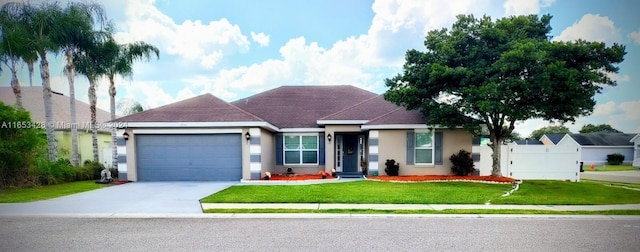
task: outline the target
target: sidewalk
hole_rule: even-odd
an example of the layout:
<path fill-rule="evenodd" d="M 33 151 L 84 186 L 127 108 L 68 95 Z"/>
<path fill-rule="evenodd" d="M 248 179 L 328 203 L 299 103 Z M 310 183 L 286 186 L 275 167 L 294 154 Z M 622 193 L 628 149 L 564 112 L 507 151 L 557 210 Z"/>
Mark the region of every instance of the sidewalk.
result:
<path fill-rule="evenodd" d="M 504 209 L 537 210 L 568 211 L 590 211 L 613 210 L 640 210 L 640 204 L 595 205 L 500 205 L 464 204 L 339 204 L 317 203 L 201 203 L 203 210 L 210 209 L 309 209 L 313 210 L 340 209 L 364 209 L 387 210 L 434 210 L 457 209 Z"/>

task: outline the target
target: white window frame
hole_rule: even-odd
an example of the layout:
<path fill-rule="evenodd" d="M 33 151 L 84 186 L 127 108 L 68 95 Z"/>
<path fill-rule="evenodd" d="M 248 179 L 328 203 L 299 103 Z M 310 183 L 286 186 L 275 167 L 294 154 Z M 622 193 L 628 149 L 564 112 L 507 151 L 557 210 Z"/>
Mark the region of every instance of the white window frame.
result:
<path fill-rule="evenodd" d="M 435 161 L 435 133 L 434 131 L 424 130 L 416 130 L 414 133 L 414 163 L 417 165 L 434 165 Z M 431 146 L 429 147 L 418 147 L 417 142 L 418 134 L 431 134 Z M 429 150 L 427 149 L 431 149 L 431 162 L 429 163 L 419 163 L 418 160 L 418 150 Z"/>
<path fill-rule="evenodd" d="M 283 159 L 283 164 L 286 165 L 319 165 L 319 151 L 320 145 L 319 141 L 320 141 L 319 137 L 317 133 L 290 133 L 288 134 L 284 134 L 282 143 L 283 145 L 283 149 L 282 153 Z M 302 136 L 309 136 L 316 137 L 316 141 L 317 149 L 304 149 L 302 142 Z M 299 149 L 286 149 L 286 137 L 291 137 L 295 136 L 299 138 Z M 316 151 L 316 163 L 303 163 L 303 151 Z M 294 151 L 298 151 L 300 163 L 287 163 L 286 156 L 287 151 L 291 152 Z"/>

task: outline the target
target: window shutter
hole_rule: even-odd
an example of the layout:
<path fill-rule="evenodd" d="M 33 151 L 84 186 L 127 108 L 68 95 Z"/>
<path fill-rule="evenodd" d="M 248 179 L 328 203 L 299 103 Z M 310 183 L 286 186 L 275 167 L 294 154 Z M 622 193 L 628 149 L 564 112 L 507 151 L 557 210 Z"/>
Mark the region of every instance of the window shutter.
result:
<path fill-rule="evenodd" d="M 407 140 L 406 157 L 406 161 L 407 165 L 413 165 L 414 163 L 414 153 L 415 133 L 412 131 L 408 131 L 407 134 Z"/>
<path fill-rule="evenodd" d="M 318 159 L 319 165 L 324 165 L 325 163 L 325 149 L 324 132 L 322 132 L 318 134 Z"/>
<path fill-rule="evenodd" d="M 442 149 L 443 139 L 443 133 L 441 132 L 435 132 L 435 145 L 434 143 L 435 148 L 435 152 L 434 163 L 437 165 L 442 165 L 443 163 L 443 153 Z"/>
<path fill-rule="evenodd" d="M 277 134 L 276 137 L 275 145 L 276 155 L 276 165 L 283 165 L 283 135 L 281 134 Z"/>

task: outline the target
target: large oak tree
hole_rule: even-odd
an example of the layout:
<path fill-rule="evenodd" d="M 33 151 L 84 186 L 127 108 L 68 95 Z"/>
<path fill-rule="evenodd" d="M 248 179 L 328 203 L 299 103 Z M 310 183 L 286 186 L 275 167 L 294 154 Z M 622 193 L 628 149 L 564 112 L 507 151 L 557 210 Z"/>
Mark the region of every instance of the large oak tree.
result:
<path fill-rule="evenodd" d="M 500 163 L 500 147 L 504 138 L 512 133 L 516 122 L 534 118 L 562 121 L 575 121 L 576 117 L 590 114 L 595 104 L 594 95 L 600 92 L 603 85 L 617 85 L 610 75 L 618 72 L 617 64 L 623 61 L 625 46 L 617 44 L 608 47 L 604 43 L 579 40 L 570 42 L 550 41 L 550 15 L 539 16 L 535 15 L 507 17 L 493 21 L 490 17 L 477 18 L 472 15 L 460 15 L 450 30 L 445 28 L 428 32 L 425 42 L 426 51 L 410 50 L 406 52 L 404 72 L 384 81 L 388 89 L 384 98 L 412 110 L 416 109 L 423 112 L 427 125 L 463 126 L 473 132 L 478 132 L 481 125 L 486 125 L 491 142 L 493 164 L 492 175 L 501 176 Z"/>

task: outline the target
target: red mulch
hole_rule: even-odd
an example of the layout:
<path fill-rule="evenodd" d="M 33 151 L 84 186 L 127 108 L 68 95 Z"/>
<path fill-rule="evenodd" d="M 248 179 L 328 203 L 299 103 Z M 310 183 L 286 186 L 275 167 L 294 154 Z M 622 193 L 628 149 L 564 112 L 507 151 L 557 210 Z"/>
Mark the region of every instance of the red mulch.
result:
<path fill-rule="evenodd" d="M 125 180 L 115 180 L 110 184 L 115 185 L 119 185 L 131 182 L 133 181 Z"/>
<path fill-rule="evenodd" d="M 373 180 L 394 181 L 409 181 L 413 182 L 424 181 L 447 181 L 456 180 L 479 181 L 495 182 L 506 183 L 511 183 L 515 181 L 515 179 L 507 177 L 485 176 L 464 176 L 442 175 L 408 175 L 404 176 L 370 176 L 366 178 Z"/>
<path fill-rule="evenodd" d="M 272 174 L 270 180 L 309 180 L 322 179 L 322 176 L 318 174 L 296 174 L 288 176 L 289 175 Z M 332 179 L 335 177 L 330 176 L 330 174 L 326 176 L 326 179 Z"/>
<path fill-rule="evenodd" d="M 515 179 L 507 177 L 483 176 L 463 176 L 441 175 L 416 175 L 394 176 L 389 176 L 384 175 L 380 176 L 367 176 L 367 178 L 371 180 L 394 181 L 410 182 L 431 181 L 447 181 L 456 180 L 479 181 L 493 182 L 506 183 L 511 183 L 515 181 Z M 277 174 L 273 174 L 270 180 L 311 180 L 322 179 L 322 176 L 318 174 L 297 174 L 289 176 Z M 325 179 L 334 179 L 329 174 Z"/>

